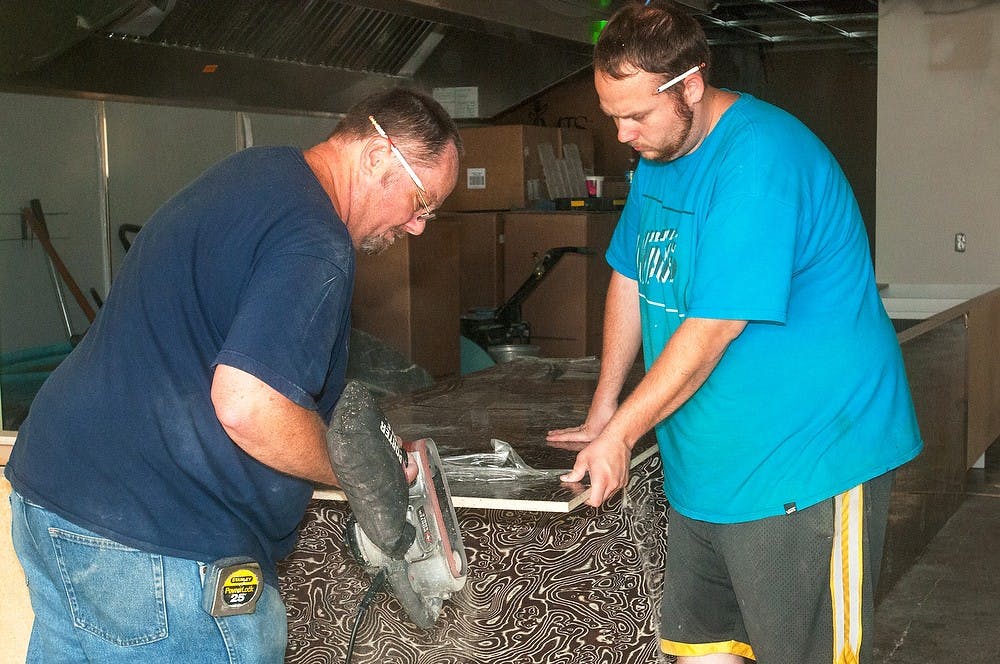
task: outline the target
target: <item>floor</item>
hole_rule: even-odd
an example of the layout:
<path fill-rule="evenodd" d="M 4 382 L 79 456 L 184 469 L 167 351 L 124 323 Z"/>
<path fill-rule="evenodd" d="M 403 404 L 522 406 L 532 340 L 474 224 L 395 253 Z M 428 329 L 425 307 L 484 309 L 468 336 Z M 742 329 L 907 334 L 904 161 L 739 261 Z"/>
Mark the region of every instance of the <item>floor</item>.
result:
<path fill-rule="evenodd" d="M 875 664 L 974 664 L 1000 661 L 1000 509 L 1000 440 L 987 450 L 985 468 L 968 471 L 965 491 L 958 508 L 916 560 L 882 597 L 876 612 L 875 645 Z"/>

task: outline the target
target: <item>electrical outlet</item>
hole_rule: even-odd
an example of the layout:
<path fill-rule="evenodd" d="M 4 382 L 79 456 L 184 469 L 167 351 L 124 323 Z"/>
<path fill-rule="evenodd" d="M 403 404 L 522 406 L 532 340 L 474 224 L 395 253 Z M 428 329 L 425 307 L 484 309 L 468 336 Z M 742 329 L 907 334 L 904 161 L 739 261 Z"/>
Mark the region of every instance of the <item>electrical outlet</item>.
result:
<path fill-rule="evenodd" d="M 967 245 L 967 238 L 965 233 L 960 232 L 955 234 L 954 245 L 954 250 L 957 252 L 965 252 Z"/>

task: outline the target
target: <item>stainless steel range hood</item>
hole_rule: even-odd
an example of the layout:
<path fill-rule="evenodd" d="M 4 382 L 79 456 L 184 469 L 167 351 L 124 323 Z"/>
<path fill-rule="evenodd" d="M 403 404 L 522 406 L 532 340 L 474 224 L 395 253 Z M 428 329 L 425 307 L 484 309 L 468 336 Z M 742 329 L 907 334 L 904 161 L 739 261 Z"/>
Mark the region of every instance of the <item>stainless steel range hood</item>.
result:
<path fill-rule="evenodd" d="M 22 38 L 13 48 L 0 47 L 0 86 L 8 89 L 159 101 L 230 108 L 339 113 L 367 93 L 403 84 L 424 89 L 464 86 L 479 88 L 479 118 L 490 116 L 590 65 L 590 34 L 580 27 L 607 16 L 608 11 L 591 10 L 574 2 L 406 2 L 314 0 L 299 1 L 175 0 L 168 3 L 95 1 L 67 10 L 54 0 L 31 8 L 32 3 L 9 3 L 0 13 L 4 33 L 14 26 Z M 158 25 L 144 34 L 136 34 L 136 15 L 142 10 L 161 10 Z"/>
<path fill-rule="evenodd" d="M 10 0 L 0 3 L 0 27 L 6 39 L 0 45 L 0 89 L 249 110 L 340 113 L 367 93 L 402 85 L 420 88 L 469 87 L 478 92 L 478 112 L 473 119 L 488 119 L 589 66 L 593 40 L 605 20 L 622 0 L 268 0 Z M 873 53 L 877 22 L 877 0 L 713 0 L 700 10 L 692 8 L 713 44 L 778 48 L 852 48 Z"/>

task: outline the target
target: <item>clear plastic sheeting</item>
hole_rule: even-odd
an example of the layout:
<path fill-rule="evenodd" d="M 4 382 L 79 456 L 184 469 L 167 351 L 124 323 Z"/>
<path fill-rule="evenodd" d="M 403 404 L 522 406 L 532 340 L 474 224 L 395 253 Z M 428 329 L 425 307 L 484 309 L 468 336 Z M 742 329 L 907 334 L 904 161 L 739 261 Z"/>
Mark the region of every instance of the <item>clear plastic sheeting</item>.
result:
<path fill-rule="evenodd" d="M 526 464 L 509 443 L 498 439 L 492 439 L 493 452 L 450 456 L 441 458 L 442 468 L 449 481 L 468 482 L 468 481 L 489 482 L 556 478 L 570 470 L 568 469 L 536 469 Z"/>

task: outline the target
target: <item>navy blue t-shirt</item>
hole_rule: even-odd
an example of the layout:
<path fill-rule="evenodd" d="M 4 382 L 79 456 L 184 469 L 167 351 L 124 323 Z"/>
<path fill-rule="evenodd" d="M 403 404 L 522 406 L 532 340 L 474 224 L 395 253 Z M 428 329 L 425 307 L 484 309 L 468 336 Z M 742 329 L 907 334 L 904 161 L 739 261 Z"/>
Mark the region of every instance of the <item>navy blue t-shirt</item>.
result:
<path fill-rule="evenodd" d="M 137 235 L 102 309 L 86 336 L 42 386 L 18 435 L 6 473 L 14 488 L 27 498 L 86 528 L 139 549 L 202 561 L 247 554 L 262 563 L 269 581 L 276 584 L 275 563 L 295 546 L 296 530 L 312 492 L 311 483 L 268 468 L 248 455 L 227 436 L 214 411 L 209 392 L 216 364 L 225 364 L 251 373 L 300 406 L 317 411 L 327 421 L 344 385 L 355 255 L 347 230 L 298 148 L 250 148 L 221 161 L 162 206 Z"/>

